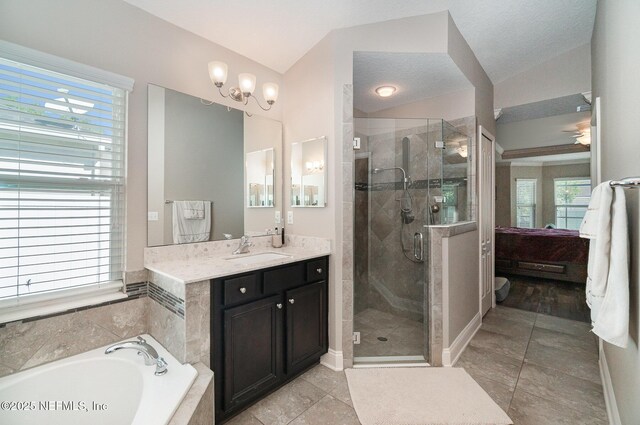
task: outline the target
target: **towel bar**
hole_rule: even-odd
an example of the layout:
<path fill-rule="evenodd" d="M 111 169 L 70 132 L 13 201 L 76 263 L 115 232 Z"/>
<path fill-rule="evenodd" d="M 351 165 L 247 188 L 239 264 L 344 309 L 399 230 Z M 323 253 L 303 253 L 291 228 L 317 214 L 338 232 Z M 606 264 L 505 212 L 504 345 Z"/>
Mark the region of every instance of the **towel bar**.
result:
<path fill-rule="evenodd" d="M 640 177 L 629 177 L 631 178 L 627 178 L 617 181 L 611 181 L 610 184 L 611 187 L 617 186 L 621 186 L 625 188 L 629 188 L 640 187 Z"/>
<path fill-rule="evenodd" d="M 174 200 L 165 200 L 165 204 L 169 204 L 174 203 Z M 213 201 L 202 201 L 205 202 L 211 202 L 213 205 Z"/>

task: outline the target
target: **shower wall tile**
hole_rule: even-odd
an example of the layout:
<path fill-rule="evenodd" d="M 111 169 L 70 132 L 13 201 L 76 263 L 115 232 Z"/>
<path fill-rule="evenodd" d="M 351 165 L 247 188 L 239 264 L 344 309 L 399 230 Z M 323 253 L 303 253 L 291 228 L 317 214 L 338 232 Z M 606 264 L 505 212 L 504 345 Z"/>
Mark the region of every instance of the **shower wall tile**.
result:
<path fill-rule="evenodd" d="M 354 354 L 353 337 L 353 319 L 342 321 L 343 334 L 342 341 L 343 355 L 344 367 L 352 367 L 353 363 Z"/>
<path fill-rule="evenodd" d="M 343 357 L 345 364 L 351 366 L 353 362 L 353 348 L 351 343 L 345 344 L 345 335 L 351 335 L 353 327 L 353 309 L 354 273 L 353 268 L 354 248 L 354 230 L 353 226 L 354 210 L 354 190 L 353 163 L 354 159 L 353 144 L 354 127 L 353 118 L 353 85 L 347 83 L 343 87 L 342 106 L 343 110 L 342 161 L 342 180 L 343 186 L 342 201 L 342 273 L 343 279 L 340 283 L 342 288 L 343 297 L 342 310 Z"/>

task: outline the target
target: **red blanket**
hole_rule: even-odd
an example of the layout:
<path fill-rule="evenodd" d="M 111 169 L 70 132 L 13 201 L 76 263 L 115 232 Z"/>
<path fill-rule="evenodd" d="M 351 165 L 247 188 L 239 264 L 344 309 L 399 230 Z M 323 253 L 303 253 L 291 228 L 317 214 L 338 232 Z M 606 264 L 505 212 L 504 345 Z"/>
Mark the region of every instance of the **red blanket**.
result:
<path fill-rule="evenodd" d="M 507 259 L 525 261 L 567 262 L 587 265 L 588 257 L 589 239 L 580 238 L 578 231 L 559 229 L 540 229 L 510 228 L 496 227 L 495 232 L 495 255 L 497 259 Z"/>

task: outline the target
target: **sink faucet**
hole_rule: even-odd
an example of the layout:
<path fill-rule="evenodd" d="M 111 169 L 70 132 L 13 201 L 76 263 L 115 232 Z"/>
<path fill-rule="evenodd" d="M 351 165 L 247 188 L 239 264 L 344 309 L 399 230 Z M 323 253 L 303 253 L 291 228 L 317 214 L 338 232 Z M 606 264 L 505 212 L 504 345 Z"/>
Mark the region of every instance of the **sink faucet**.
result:
<path fill-rule="evenodd" d="M 161 357 L 160 357 L 156 350 L 150 345 L 142 337 L 138 336 L 138 341 L 128 341 L 112 345 L 105 350 L 105 354 L 110 354 L 121 349 L 134 349 L 138 351 L 138 354 L 143 356 L 147 366 L 155 365 L 156 367 L 155 375 L 164 375 L 167 371 L 167 362 Z"/>
<path fill-rule="evenodd" d="M 249 241 L 250 237 L 246 235 L 245 235 L 241 237 L 240 242 L 238 248 L 231 254 L 237 254 L 248 253 L 249 251 L 249 247 L 253 246 L 252 242 Z"/>

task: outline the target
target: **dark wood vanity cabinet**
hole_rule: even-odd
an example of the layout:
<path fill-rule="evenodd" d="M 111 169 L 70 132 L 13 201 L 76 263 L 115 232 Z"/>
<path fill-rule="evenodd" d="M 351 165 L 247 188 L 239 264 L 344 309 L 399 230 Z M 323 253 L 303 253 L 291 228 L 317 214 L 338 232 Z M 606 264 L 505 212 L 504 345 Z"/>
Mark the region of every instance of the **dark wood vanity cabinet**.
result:
<path fill-rule="evenodd" d="M 328 348 L 327 322 L 328 318 L 327 295 L 328 257 L 322 257 L 239 275 L 212 280 L 211 364 L 214 368 L 216 421 L 223 421 L 237 413 L 253 402 L 282 385 L 318 361 Z"/>

